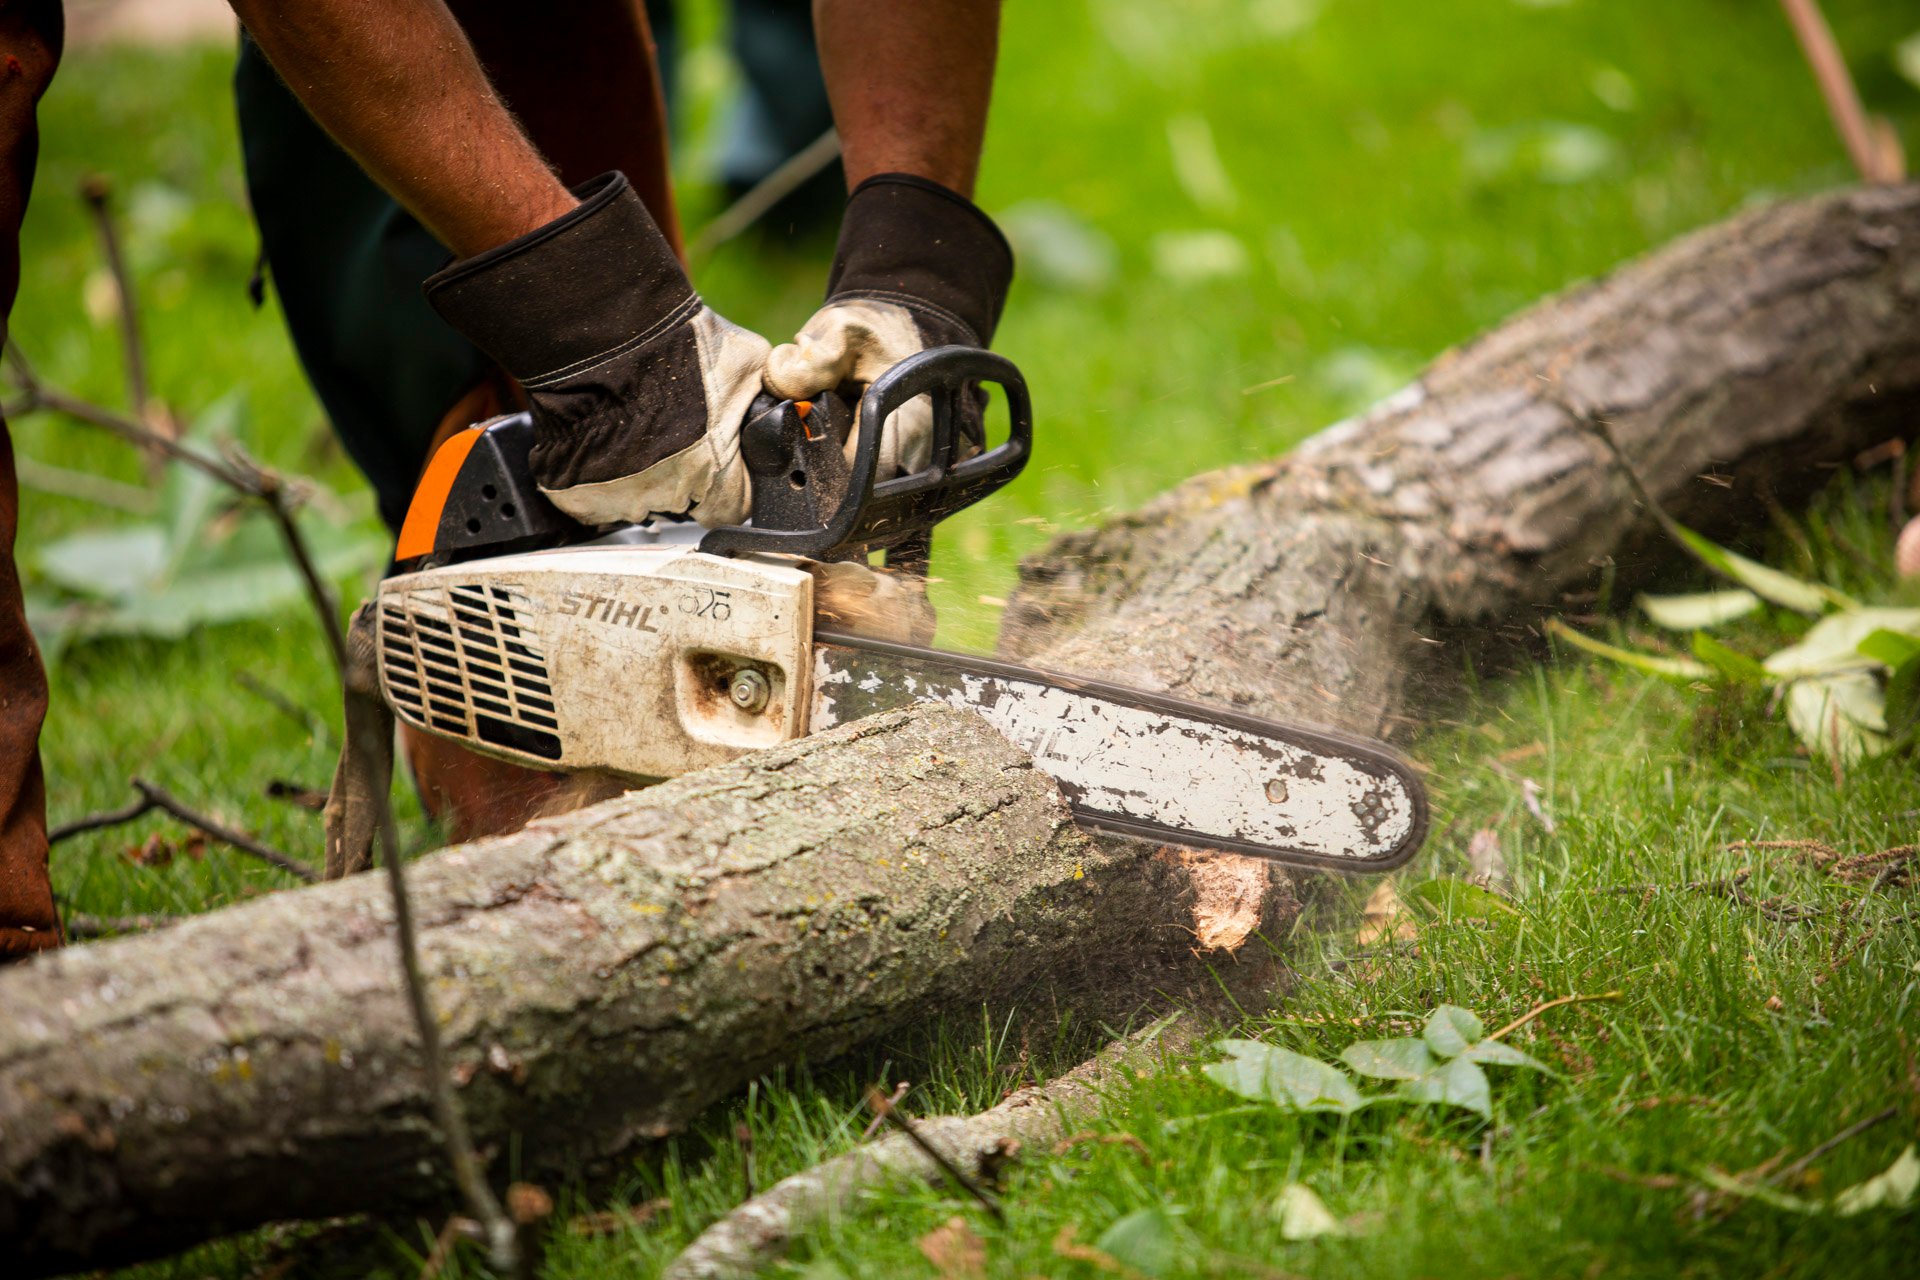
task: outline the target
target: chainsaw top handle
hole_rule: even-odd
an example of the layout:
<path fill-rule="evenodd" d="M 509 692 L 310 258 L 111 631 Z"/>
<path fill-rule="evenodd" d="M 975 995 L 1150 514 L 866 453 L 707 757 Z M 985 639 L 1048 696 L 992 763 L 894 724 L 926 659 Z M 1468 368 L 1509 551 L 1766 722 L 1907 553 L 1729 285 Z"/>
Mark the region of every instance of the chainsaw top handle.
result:
<path fill-rule="evenodd" d="M 930 394 L 934 410 L 931 463 L 918 473 L 875 482 L 881 433 L 863 430 L 850 465 L 842 449 L 853 419 L 844 401 L 829 392 L 808 403 L 758 396 L 742 429 L 741 450 L 752 484 L 751 525 L 713 527 L 699 541 L 701 551 L 726 555 L 777 552 L 820 559 L 851 558 L 885 548 L 891 563 L 923 564 L 931 526 L 1003 486 L 1022 470 L 1031 452 L 1032 412 L 1025 381 L 1012 362 L 985 350 L 947 345 L 903 359 L 869 386 L 860 405 L 861 422 L 878 424 L 917 395 Z M 398 540 L 396 566 L 406 570 L 593 540 L 607 531 L 580 524 L 552 505 L 534 481 L 530 459 L 536 429 L 524 411 L 455 434 L 436 451 L 418 487 Z M 960 461 L 959 401 L 979 382 L 999 383 L 1007 395 L 1011 428 L 1008 440 L 983 454 Z"/>
<path fill-rule="evenodd" d="M 743 432 L 742 451 L 753 485 L 753 524 L 712 528 L 699 543 L 701 551 L 726 555 L 774 552 L 826 560 L 914 543 L 922 549 L 931 526 L 999 489 L 1020 474 L 1032 452 L 1032 409 L 1026 382 L 1012 361 L 983 349 L 955 345 L 927 349 L 897 363 L 868 386 L 860 405 L 858 442 L 850 467 L 844 462 L 837 431 L 808 425 L 811 419 L 835 412 L 830 396 L 819 407 L 780 402 L 775 412 L 755 412 Z M 879 424 L 922 393 L 931 396 L 934 434 L 929 465 L 916 473 L 875 481 L 880 441 Z M 1007 440 L 974 457 L 961 459 L 960 401 L 982 382 L 998 384 L 1006 394 L 1010 427 Z"/>

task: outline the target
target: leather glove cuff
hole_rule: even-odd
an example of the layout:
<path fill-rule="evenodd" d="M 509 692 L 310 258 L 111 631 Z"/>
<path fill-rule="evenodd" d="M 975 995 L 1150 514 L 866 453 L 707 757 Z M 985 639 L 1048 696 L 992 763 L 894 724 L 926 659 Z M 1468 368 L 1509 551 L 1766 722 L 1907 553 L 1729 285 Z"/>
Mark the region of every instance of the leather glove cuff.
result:
<path fill-rule="evenodd" d="M 701 305 L 673 251 L 623 174 L 616 171 L 592 179 L 573 190 L 582 203 L 569 213 L 514 240 L 448 266 L 424 282 L 426 300 L 447 321 L 531 391 L 582 374 L 595 365 L 646 345 L 674 326 L 686 322 Z"/>
<path fill-rule="evenodd" d="M 866 297 L 895 303 L 957 323 L 962 331 L 953 340 L 984 346 L 991 342 L 1013 275 L 1013 254 L 1006 240 L 992 220 L 968 199 L 929 179 L 902 173 L 884 173 L 865 179 L 849 197 L 828 282 L 828 302 L 847 297 Z"/>

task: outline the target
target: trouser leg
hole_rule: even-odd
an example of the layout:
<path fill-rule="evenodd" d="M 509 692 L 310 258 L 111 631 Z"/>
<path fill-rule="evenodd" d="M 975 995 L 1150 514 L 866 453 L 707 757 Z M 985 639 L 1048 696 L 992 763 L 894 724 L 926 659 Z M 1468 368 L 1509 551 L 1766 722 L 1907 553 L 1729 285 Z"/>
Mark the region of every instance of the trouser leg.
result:
<path fill-rule="evenodd" d="M 39 653 L 28 627 L 15 555 L 19 503 L 10 432 L 0 420 L 0 960 L 59 945 L 60 935 L 48 878 L 44 783 L 37 742 L 47 708 L 47 684 Z M 19 236 L 37 154 L 36 108 L 58 61 L 62 39 L 62 13 L 59 0 L 0 0 L 0 336 L 20 282 Z"/>
<path fill-rule="evenodd" d="M 455 429 L 512 405 L 513 392 L 478 353 L 425 306 L 419 283 L 445 261 L 447 251 L 354 164 L 312 120 L 252 44 L 246 44 L 234 77 L 249 191 L 272 276 L 299 358 L 344 446 L 370 480 L 384 521 L 397 531 L 433 445 Z M 579 0 L 560 6 L 529 5 L 523 0 L 449 0 L 493 83 L 542 152 L 571 186 L 612 168 L 625 172 L 672 243 L 680 243 L 669 182 L 663 108 L 642 0 Z M 451 837 L 462 839 L 515 828 L 551 798 L 560 781 L 555 775 L 474 755 L 447 741 L 403 730 L 401 746 L 429 814 L 446 821 Z"/>

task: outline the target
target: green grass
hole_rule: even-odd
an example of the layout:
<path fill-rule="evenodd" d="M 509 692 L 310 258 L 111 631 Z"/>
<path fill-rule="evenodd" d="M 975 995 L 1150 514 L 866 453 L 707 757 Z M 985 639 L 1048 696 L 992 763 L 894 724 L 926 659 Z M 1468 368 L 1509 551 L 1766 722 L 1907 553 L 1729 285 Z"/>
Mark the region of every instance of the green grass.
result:
<path fill-rule="evenodd" d="M 1345 1126 L 1249 1112 L 1185 1068 L 1148 1078 L 1113 1098 L 1101 1128 L 1140 1137 L 1152 1166 L 1120 1146 L 1030 1159 L 1013 1175 L 1004 1230 L 942 1192 L 889 1192 L 807 1239 L 798 1264 L 848 1276 L 930 1272 L 912 1241 L 957 1212 L 985 1237 L 993 1275 L 1095 1273 L 1051 1251 L 1065 1224 L 1088 1244 L 1125 1213 L 1163 1205 L 1182 1251 L 1170 1274 L 1259 1273 L 1245 1258 L 1300 1274 L 1899 1274 L 1913 1218 L 1802 1219 L 1754 1204 L 1696 1222 L 1688 1206 L 1697 1173 L 1803 1152 L 1860 1116 L 1897 1101 L 1903 1113 L 1815 1166 L 1833 1187 L 1885 1166 L 1916 1129 L 1910 1058 L 1916 967 L 1911 891 L 1874 897 L 1793 865 L 1759 866 L 1752 891 L 1823 907 L 1816 922 L 1786 926 L 1728 900 L 1670 887 L 1646 899 L 1590 890 L 1713 879 L 1741 864 L 1726 840 L 1813 836 L 1857 852 L 1909 839 L 1920 800 L 1909 759 L 1855 769 L 1840 787 L 1765 716 L 1568 657 L 1489 683 L 1417 749 L 1435 788 L 1438 834 L 1404 883 L 1460 872 L 1471 832 L 1498 828 L 1524 905 L 1517 929 L 1425 920 L 1416 956 L 1362 957 L 1350 938 L 1359 886 L 1326 886 L 1285 948 L 1303 978 L 1282 1019 L 1255 1029 L 1289 1047 L 1329 1057 L 1348 1039 L 1450 999 L 1501 1022 L 1549 995 L 1620 987 L 1623 1002 L 1548 1013 L 1529 1048 L 1567 1072 L 1563 1080 L 1497 1079 L 1494 1127 L 1436 1113 L 1367 1113 Z M 1039 458 L 1011 491 L 943 526 L 935 569 L 947 643 L 988 646 L 1019 555 L 1203 468 L 1270 455 L 1371 400 L 1433 355 L 1536 299 L 1747 203 L 1844 182 L 1846 164 L 1774 5 L 1715 0 L 1640 6 L 1575 3 L 1059 0 L 1011 5 L 981 201 L 1015 229 L 1023 267 L 998 344 L 1028 372 L 1039 412 Z M 109 403 L 122 397 L 111 319 L 84 305 L 100 263 L 75 186 L 89 172 L 113 177 L 144 307 L 155 389 L 189 417 L 237 387 L 247 396 L 236 434 L 259 457 L 317 477 L 339 496 L 337 519 L 364 526 L 370 505 L 301 382 L 276 314 L 245 299 L 253 257 L 226 89 L 231 51 L 73 50 L 43 109 L 43 152 L 13 333 L 50 380 Z M 133 639 L 73 645 L 59 658 L 45 748 L 55 821 L 121 802 L 136 773 L 317 860 L 318 821 L 258 794 L 271 777 L 324 783 L 334 747 L 239 685 L 242 671 L 332 719 L 331 679 L 312 618 L 292 608 L 171 643 Z M 670 1194 L 675 1208 L 655 1226 L 595 1240 L 559 1236 L 545 1275 L 648 1274 L 743 1189 L 734 1125 L 750 1123 L 761 1185 L 853 1142 L 862 1083 L 907 1077 L 916 1112 L 988 1106 L 1012 1078 L 1020 1047 L 966 1016 L 847 1066 L 768 1080 L 631 1176 L 631 1198 Z M 161 822 L 62 844 L 55 885 L 70 908 L 101 914 L 198 910 L 288 882 L 222 851 L 140 868 L 122 854 Z M 824 257 L 746 238 L 699 266 L 700 285 L 724 314 L 777 337 L 814 306 Z M 1869 501 L 1846 491 L 1806 531 L 1809 561 L 1783 539 L 1774 562 L 1880 597 L 1889 534 Z M 1870 104 L 1920 141 L 1920 94 L 1894 75 L 1888 52 L 1916 23 L 1899 5 L 1835 0 L 1827 6 Z M 125 447 L 61 421 L 13 423 L 22 456 L 144 484 Z M 726 77 L 701 53 L 684 163 L 691 225 L 716 205 L 700 176 Z M 1361 1236 L 1282 1243 L 1270 1205 L 1287 1180 L 1307 1181 Z M 63 535 L 129 519 L 88 502 L 30 489 L 22 558 Z M 413 1274 L 414 1231 L 315 1248 L 342 1274 Z M 248 1276 L 280 1246 L 264 1234 L 149 1269 L 154 1276 Z M 1070 1026 L 1021 1070 L 1067 1065 L 1099 1035 Z M 1556 835 L 1526 814 L 1514 774 L 1542 783 Z M 1829 975 L 1843 928 L 1879 932 Z M 1607 1169 L 1681 1181 L 1673 1190 L 1617 1180 Z M 410 809 L 409 838 L 434 839 Z"/>

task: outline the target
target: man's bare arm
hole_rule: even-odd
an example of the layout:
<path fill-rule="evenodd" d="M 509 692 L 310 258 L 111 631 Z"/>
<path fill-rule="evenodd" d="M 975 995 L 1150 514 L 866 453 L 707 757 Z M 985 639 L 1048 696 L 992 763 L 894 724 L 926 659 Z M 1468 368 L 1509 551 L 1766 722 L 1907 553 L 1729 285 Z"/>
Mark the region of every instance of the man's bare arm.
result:
<path fill-rule="evenodd" d="M 467 39 L 442 0 L 231 0 L 232 7 L 274 67 L 318 122 L 385 188 L 456 254 L 466 258 L 550 222 L 577 205 L 494 92 Z"/>
<path fill-rule="evenodd" d="M 1000 2 L 991 0 L 813 0 L 821 62 L 841 140 L 849 189 L 876 173 L 905 172 L 928 178 L 971 198 L 985 129 L 996 56 Z"/>

